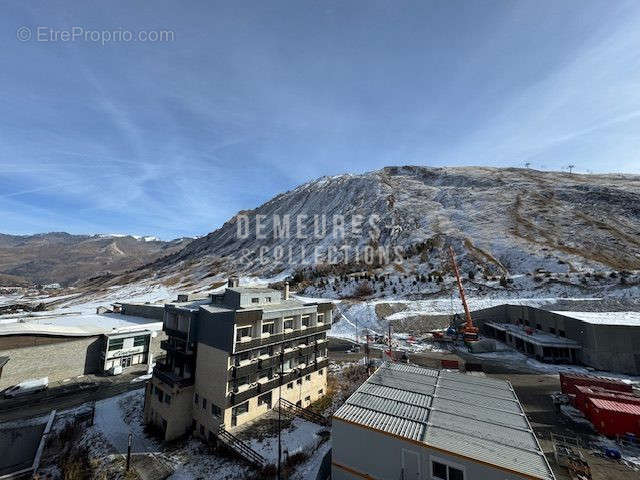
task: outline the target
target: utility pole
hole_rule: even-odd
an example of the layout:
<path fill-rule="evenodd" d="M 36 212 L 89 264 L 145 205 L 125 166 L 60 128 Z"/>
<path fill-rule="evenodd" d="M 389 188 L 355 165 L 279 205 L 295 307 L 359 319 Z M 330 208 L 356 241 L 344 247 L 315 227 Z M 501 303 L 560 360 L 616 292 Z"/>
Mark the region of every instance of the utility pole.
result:
<path fill-rule="evenodd" d="M 570 175 L 572 172 L 572 171 L 575 167 L 575 165 L 571 164 L 572 165 L 568 165 L 568 167 L 567 167 L 569 171 Z"/>
<path fill-rule="evenodd" d="M 284 375 L 283 369 L 284 355 L 284 344 L 282 344 L 280 352 L 280 373 L 279 390 L 278 413 L 278 451 L 277 474 L 277 479 L 281 480 L 281 456 L 282 452 L 281 435 L 281 416 L 282 394 L 283 375 Z"/>
<path fill-rule="evenodd" d="M 132 435 L 133 434 L 129 433 L 128 438 L 128 446 L 126 464 L 126 471 L 128 472 L 130 469 L 131 452 L 132 446 Z"/>
<path fill-rule="evenodd" d="M 531 163 L 529 162 L 525 162 L 525 168 L 528 169 L 530 168 Z"/>

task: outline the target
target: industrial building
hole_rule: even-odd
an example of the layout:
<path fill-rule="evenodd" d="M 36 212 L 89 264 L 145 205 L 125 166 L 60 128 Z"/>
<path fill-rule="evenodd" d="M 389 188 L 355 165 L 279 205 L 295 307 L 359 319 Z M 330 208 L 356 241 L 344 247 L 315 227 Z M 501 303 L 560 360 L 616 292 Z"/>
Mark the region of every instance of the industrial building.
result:
<path fill-rule="evenodd" d="M 0 324 L 0 353 L 2 368 L 0 378 L 0 390 L 32 378 L 48 377 L 50 382 L 65 380 L 88 374 L 107 373 L 115 366 L 122 367 L 124 371 L 147 364 L 161 352 L 160 344 L 163 339 L 162 323 L 153 318 L 109 313 L 102 314 L 86 313 L 45 313 L 37 316 L 5 318 L 5 323 Z"/>
<path fill-rule="evenodd" d="M 282 398 L 304 408 L 327 393 L 327 361 L 326 332 L 332 326 L 332 307 L 331 303 L 304 303 L 289 297 L 288 286 L 283 293 L 268 288 L 240 287 L 235 279 L 231 279 L 224 292 L 203 298 L 181 297 L 179 302 L 165 305 L 163 329 L 168 338 L 162 345 L 167 357 L 157 364 L 147 388 L 144 413 L 145 423 L 155 425 L 167 441 L 191 432 L 204 439 L 214 439 L 221 428 L 231 429 L 260 416 L 279 403 L 281 383 Z"/>
<path fill-rule="evenodd" d="M 640 375 L 640 312 L 554 312 L 528 306 L 512 305 L 501 305 L 472 312 L 474 323 L 480 327 L 482 333 L 509 345 L 523 353 L 544 362 L 577 364 L 589 366 L 599 370 L 636 375 Z"/>
<path fill-rule="evenodd" d="M 339 480 L 369 478 L 375 479 L 436 480 L 501 480 L 530 479 L 553 480 L 554 476 L 536 438 L 520 403 L 509 382 L 442 370 L 436 370 L 404 364 L 384 363 L 346 402 L 333 416 L 332 431 L 332 479 Z"/>

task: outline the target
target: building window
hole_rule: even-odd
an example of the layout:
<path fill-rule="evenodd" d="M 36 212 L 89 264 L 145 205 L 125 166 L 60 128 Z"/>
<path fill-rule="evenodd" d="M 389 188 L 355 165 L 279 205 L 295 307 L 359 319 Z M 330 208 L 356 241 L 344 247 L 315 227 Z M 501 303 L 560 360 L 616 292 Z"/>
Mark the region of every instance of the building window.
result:
<path fill-rule="evenodd" d="M 146 346 L 146 336 L 137 336 L 135 337 L 134 338 L 134 347 Z"/>
<path fill-rule="evenodd" d="M 247 327 L 243 327 L 237 328 L 237 339 L 241 339 L 245 337 L 251 337 L 251 328 L 252 327 L 248 326 Z"/>
<path fill-rule="evenodd" d="M 291 383 L 287 384 L 287 389 L 293 389 L 294 386 L 292 381 Z"/>
<path fill-rule="evenodd" d="M 555 334 L 556 332 L 555 328 L 553 327 L 549 327 L 549 331 L 551 334 Z"/>
<path fill-rule="evenodd" d="M 307 375 L 305 378 L 305 380 L 310 381 L 311 381 L 311 375 Z"/>
<path fill-rule="evenodd" d="M 259 356 L 271 356 L 272 354 L 272 347 L 264 347 L 259 350 Z"/>
<path fill-rule="evenodd" d="M 301 317 L 302 326 L 307 327 L 309 326 L 309 316 L 307 315 Z"/>
<path fill-rule="evenodd" d="M 301 385 L 302 383 L 302 379 L 300 378 L 296 380 L 296 384 Z"/>
<path fill-rule="evenodd" d="M 198 393 L 195 393 L 194 400 L 194 402 L 195 404 L 199 404 L 199 397 Z"/>
<path fill-rule="evenodd" d="M 293 329 L 293 324 L 294 320 L 291 318 L 289 318 L 284 320 L 284 329 Z"/>
<path fill-rule="evenodd" d="M 318 392 L 319 395 L 322 395 L 323 393 L 323 389 L 319 389 Z"/>
<path fill-rule="evenodd" d="M 257 297 L 253 297 L 251 300 L 251 302 L 255 304 L 259 303 L 259 298 Z"/>
<path fill-rule="evenodd" d="M 108 351 L 110 351 L 119 350 L 123 348 L 124 342 L 124 338 L 119 338 L 121 339 L 113 339 L 109 340 L 109 344 Z"/>
<path fill-rule="evenodd" d="M 566 337 L 566 334 L 564 330 L 558 330 L 558 333 L 560 337 Z"/>
<path fill-rule="evenodd" d="M 203 437 L 204 435 L 205 430 L 204 425 L 201 424 L 200 427 L 200 433 Z"/>
<path fill-rule="evenodd" d="M 166 404 L 170 404 L 171 402 L 171 395 L 167 394 L 165 394 L 165 402 Z"/>
<path fill-rule="evenodd" d="M 211 406 L 211 411 L 212 415 L 216 417 L 220 417 L 222 412 L 220 408 L 216 405 L 212 403 Z"/>
<path fill-rule="evenodd" d="M 317 323 L 324 323 L 324 314 L 320 314 L 322 313 L 318 314 L 317 315 Z"/>
<path fill-rule="evenodd" d="M 248 412 L 249 406 L 249 405 L 248 401 L 241 404 L 232 408 L 232 414 L 233 416 L 237 416 Z"/>
<path fill-rule="evenodd" d="M 203 397 L 202 400 L 202 409 L 205 410 L 206 410 L 207 406 L 207 399 Z"/>
<path fill-rule="evenodd" d="M 538 330 L 542 330 L 541 324 L 537 323 L 536 325 L 536 329 Z"/>
<path fill-rule="evenodd" d="M 272 301 L 272 297 L 265 297 L 265 301 L 268 303 L 271 303 Z"/>
<path fill-rule="evenodd" d="M 311 401 L 311 397 L 310 396 L 306 396 L 308 397 L 305 397 L 305 402 L 309 402 Z"/>
<path fill-rule="evenodd" d="M 272 369 L 270 368 L 259 371 L 259 375 L 258 378 L 261 379 L 270 379 L 272 376 Z"/>
<path fill-rule="evenodd" d="M 160 390 L 158 393 L 158 399 L 161 404 L 163 401 L 163 391 Z"/>
<path fill-rule="evenodd" d="M 262 333 L 265 334 L 270 334 L 270 335 L 274 333 L 274 323 L 272 322 L 268 323 L 263 323 L 262 326 Z"/>
<path fill-rule="evenodd" d="M 251 353 L 248 351 L 244 352 L 242 352 L 236 355 L 235 358 L 235 366 L 239 366 L 241 362 L 248 360 L 250 360 Z"/>
<path fill-rule="evenodd" d="M 323 369 L 320 369 L 318 372 L 318 373 L 321 377 L 323 374 Z"/>
<path fill-rule="evenodd" d="M 445 464 L 437 461 L 432 461 L 432 477 L 436 479 L 449 480 L 464 480 L 464 472 L 460 469 Z"/>
<path fill-rule="evenodd" d="M 272 392 L 268 392 L 258 397 L 258 406 L 265 404 L 267 405 L 267 408 L 271 408 L 272 400 Z"/>

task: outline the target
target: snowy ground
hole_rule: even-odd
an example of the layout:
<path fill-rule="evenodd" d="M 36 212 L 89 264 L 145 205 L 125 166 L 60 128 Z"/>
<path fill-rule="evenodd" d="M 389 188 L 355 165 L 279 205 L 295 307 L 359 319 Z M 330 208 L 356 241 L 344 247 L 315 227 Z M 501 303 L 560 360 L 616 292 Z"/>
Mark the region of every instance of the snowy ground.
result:
<path fill-rule="evenodd" d="M 153 453 L 160 456 L 176 470 L 169 480 L 191 480 L 207 478 L 214 478 L 218 480 L 229 480 L 249 477 L 251 471 L 246 465 L 236 460 L 215 455 L 201 442 L 195 439 L 188 439 L 179 444 L 168 447 L 145 433 L 142 421 L 142 412 L 144 400 L 144 389 L 140 389 L 96 402 L 94 424 L 86 429 L 81 438 L 79 444 L 88 446 L 93 459 L 97 461 L 105 471 L 112 471 L 115 476 L 121 469 L 122 456 L 126 454 L 129 434 L 132 433 L 132 453 Z M 315 477 L 323 457 L 330 447 L 330 442 L 322 443 L 317 433 L 325 428 L 300 419 L 294 419 L 289 429 L 283 433 L 283 448 L 290 456 L 299 451 L 303 451 L 310 455 L 309 459 L 297 467 L 293 478 L 302 480 Z M 275 462 L 277 449 L 277 437 L 268 437 L 260 441 L 251 439 L 251 444 L 257 451 L 271 462 Z M 53 432 L 58 432 L 79 413 L 88 409 L 89 403 L 67 411 L 58 412 L 53 428 Z M 2 426 L 12 426 L 29 425 L 42 422 L 44 418 L 13 422 Z M 46 471 L 52 473 L 58 471 L 55 466 L 49 465 Z"/>

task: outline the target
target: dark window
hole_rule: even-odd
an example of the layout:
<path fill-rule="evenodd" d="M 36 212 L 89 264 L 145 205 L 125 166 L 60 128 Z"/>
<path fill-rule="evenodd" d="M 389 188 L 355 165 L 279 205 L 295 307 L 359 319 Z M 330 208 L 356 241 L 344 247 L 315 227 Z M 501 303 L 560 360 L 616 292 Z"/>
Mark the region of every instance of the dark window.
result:
<path fill-rule="evenodd" d="M 323 323 L 324 321 L 324 314 L 317 314 L 317 322 L 319 323 Z"/>
<path fill-rule="evenodd" d="M 436 478 L 444 480 L 447 480 L 447 466 L 441 463 L 434 461 L 432 463 L 432 475 L 435 479 Z"/>
<path fill-rule="evenodd" d="M 194 402 L 195 404 L 199 404 L 199 395 L 196 393 L 194 397 Z"/>
<path fill-rule="evenodd" d="M 259 298 L 257 297 L 253 297 L 251 300 L 252 303 L 259 303 Z"/>
<path fill-rule="evenodd" d="M 553 327 L 549 327 L 549 331 L 551 334 L 555 334 L 556 332 L 555 328 Z"/>
<path fill-rule="evenodd" d="M 134 337 L 134 347 L 145 346 L 146 344 L 146 336 L 138 336 Z"/>
<path fill-rule="evenodd" d="M 287 385 L 287 389 L 293 389 L 293 382 L 292 382 L 288 384 Z"/>
<path fill-rule="evenodd" d="M 158 394 L 158 396 L 159 402 L 163 402 L 163 391 L 159 391 Z"/>
<path fill-rule="evenodd" d="M 203 397 L 202 400 L 202 407 L 205 411 L 207 407 L 207 399 Z"/>
<path fill-rule="evenodd" d="M 258 397 L 258 405 L 266 404 L 267 408 L 271 408 L 272 400 L 272 392 L 268 392 L 268 393 L 262 395 Z"/>
<path fill-rule="evenodd" d="M 304 316 L 301 318 L 302 324 L 303 326 L 308 327 L 309 325 L 309 316 Z"/>
<path fill-rule="evenodd" d="M 204 435 L 205 430 L 204 425 L 201 424 L 200 427 L 200 434 L 203 435 Z"/>
<path fill-rule="evenodd" d="M 558 330 L 558 333 L 560 337 L 566 337 L 566 334 L 564 330 Z"/>
<path fill-rule="evenodd" d="M 108 350 L 111 351 L 123 349 L 124 339 L 120 338 L 122 339 L 113 339 L 109 340 L 109 345 Z"/>
<path fill-rule="evenodd" d="M 233 407 L 232 411 L 232 415 L 235 416 L 248 412 L 248 405 L 249 407 L 248 401 L 244 403 L 239 405 L 235 407 Z"/>
<path fill-rule="evenodd" d="M 273 322 L 271 323 L 263 323 L 262 328 L 262 332 L 263 334 L 267 333 L 272 334 L 274 333 L 274 324 Z"/>
<path fill-rule="evenodd" d="M 251 335 L 251 328 L 250 326 L 248 327 L 237 328 L 237 338 L 240 339 L 244 337 L 250 337 Z"/>
<path fill-rule="evenodd" d="M 167 394 L 165 394 L 165 402 L 166 404 L 170 404 L 171 402 L 171 395 Z"/>
<path fill-rule="evenodd" d="M 319 375 L 323 375 L 323 371 L 321 368 L 318 372 Z"/>
<path fill-rule="evenodd" d="M 212 403 L 211 406 L 211 411 L 212 415 L 217 416 L 215 417 L 220 417 L 222 412 L 221 411 L 220 407 Z"/>
<path fill-rule="evenodd" d="M 269 303 L 271 303 L 272 299 L 272 297 L 265 297 L 265 301 Z"/>
<path fill-rule="evenodd" d="M 235 358 L 235 364 L 236 366 L 240 365 L 240 362 L 251 359 L 250 358 L 251 354 L 248 350 L 247 352 L 242 352 L 236 355 Z"/>
<path fill-rule="evenodd" d="M 318 390 L 318 394 L 321 395 L 323 394 L 323 389 L 319 389 L 321 390 Z"/>
<path fill-rule="evenodd" d="M 305 380 L 310 381 L 311 379 L 311 375 L 307 375 L 305 378 Z"/>
<path fill-rule="evenodd" d="M 536 325 L 536 329 L 538 330 L 542 330 L 542 328 L 541 324 L 537 323 Z"/>
<path fill-rule="evenodd" d="M 293 319 L 287 319 L 285 320 L 284 321 L 284 329 L 293 329 Z"/>
<path fill-rule="evenodd" d="M 310 398 L 312 397 L 308 396 L 306 398 L 305 396 L 305 401 L 308 402 L 310 402 Z"/>
<path fill-rule="evenodd" d="M 271 356 L 272 354 L 272 347 L 264 347 L 259 350 L 259 356 Z"/>
<path fill-rule="evenodd" d="M 298 385 L 302 384 L 302 378 L 301 380 L 300 378 L 296 380 L 296 382 Z"/>
<path fill-rule="evenodd" d="M 448 467 L 448 469 L 449 475 L 448 480 L 464 480 L 464 475 L 462 471 L 458 469 L 452 467 Z"/>

